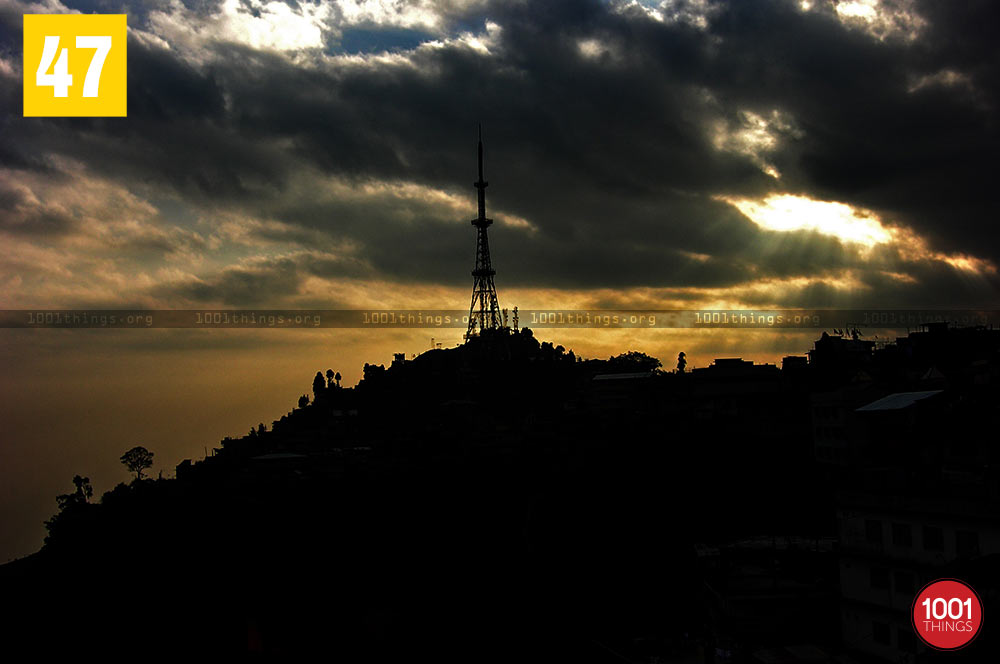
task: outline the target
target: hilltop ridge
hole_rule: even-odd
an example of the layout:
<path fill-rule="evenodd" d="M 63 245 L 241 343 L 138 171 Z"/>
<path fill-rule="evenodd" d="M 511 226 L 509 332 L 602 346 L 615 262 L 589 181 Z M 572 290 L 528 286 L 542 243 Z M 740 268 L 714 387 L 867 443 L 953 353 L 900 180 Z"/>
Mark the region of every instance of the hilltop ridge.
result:
<path fill-rule="evenodd" d="M 786 358 L 782 368 L 727 357 L 691 372 L 661 372 L 659 360 L 633 351 L 605 360 L 583 360 L 561 346 L 536 340 L 530 330 L 488 332 L 455 349 L 434 349 L 409 360 L 399 354 L 389 367 L 367 365 L 357 387 L 342 387 L 321 372 L 297 407 L 268 427 L 223 442 L 212 456 L 178 465 L 176 479 L 138 480 L 105 493 L 98 503 L 72 500 L 49 523 L 49 536 L 40 554 L 0 568 L 0 581 L 16 612 L 8 621 L 17 637 L 49 649 L 118 646 L 124 651 L 156 643 L 173 652 L 288 654 L 325 650 L 353 661 L 380 661 L 418 654 L 446 661 L 529 659 L 603 661 L 605 644 L 626 649 L 640 636 L 661 651 L 711 642 L 718 629 L 701 609 L 706 571 L 697 552 L 735 540 L 785 532 L 817 540 L 836 536 L 836 486 L 865 480 L 864 465 L 845 475 L 834 465 L 818 463 L 820 421 L 812 414 L 833 396 L 862 406 L 897 393 L 894 403 L 927 403 L 955 414 L 952 430 L 975 431 L 997 389 L 1000 362 L 995 333 L 943 329 L 926 338 L 912 335 L 885 349 L 824 333 L 807 358 Z M 826 562 L 814 569 L 817 597 L 835 598 L 830 568 Z M 830 624 L 818 620 L 810 638 L 819 643 L 835 643 Z M 925 454 L 915 441 L 900 463 L 913 464 Z M 936 428 L 921 421 L 931 456 Z M 943 334 L 964 340 L 960 349 L 941 342 Z M 62 638 L 46 642 L 50 627 Z"/>

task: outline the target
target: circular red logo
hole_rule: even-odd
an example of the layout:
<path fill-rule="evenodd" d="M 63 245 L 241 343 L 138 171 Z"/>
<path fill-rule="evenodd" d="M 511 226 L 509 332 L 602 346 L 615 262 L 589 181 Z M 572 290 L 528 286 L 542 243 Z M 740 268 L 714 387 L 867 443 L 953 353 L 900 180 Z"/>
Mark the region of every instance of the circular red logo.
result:
<path fill-rule="evenodd" d="M 934 581 L 925 586 L 917 595 L 912 607 L 912 622 L 917 635 L 930 647 L 941 650 L 954 650 L 964 647 L 974 639 L 981 629 L 983 617 L 982 603 L 975 591 L 967 584 L 959 580 L 947 578 Z"/>

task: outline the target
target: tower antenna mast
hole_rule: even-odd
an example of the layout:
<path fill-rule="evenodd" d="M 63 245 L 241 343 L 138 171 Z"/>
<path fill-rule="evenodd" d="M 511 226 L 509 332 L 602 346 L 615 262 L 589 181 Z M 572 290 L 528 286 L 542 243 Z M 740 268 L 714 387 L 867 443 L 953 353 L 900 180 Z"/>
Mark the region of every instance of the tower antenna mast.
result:
<path fill-rule="evenodd" d="M 475 268 L 472 272 L 474 284 L 466 339 L 473 337 L 479 332 L 501 328 L 501 315 L 494 282 L 495 270 L 492 268 L 487 229 L 494 221 L 486 217 L 485 190 L 489 183 L 484 180 L 482 131 L 480 124 L 478 147 L 478 181 L 473 184 L 478 191 L 478 217 L 470 222 L 477 228 L 477 244 Z"/>

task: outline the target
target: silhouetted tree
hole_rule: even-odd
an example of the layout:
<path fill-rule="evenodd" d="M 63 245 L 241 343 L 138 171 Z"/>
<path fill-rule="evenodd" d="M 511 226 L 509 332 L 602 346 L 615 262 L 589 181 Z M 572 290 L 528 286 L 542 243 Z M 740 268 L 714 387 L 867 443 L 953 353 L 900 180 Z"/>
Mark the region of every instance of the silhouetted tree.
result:
<path fill-rule="evenodd" d="M 680 352 L 677 359 L 677 369 L 678 373 L 684 373 L 687 362 L 686 358 L 686 354 L 684 352 Z"/>
<path fill-rule="evenodd" d="M 338 387 L 340 387 L 340 383 L 342 378 L 340 372 L 336 372 L 334 378 Z"/>
<path fill-rule="evenodd" d="M 314 400 L 318 400 L 321 396 L 326 388 L 326 382 L 322 373 L 323 372 L 318 371 L 313 381 Z"/>
<path fill-rule="evenodd" d="M 264 434 L 267 430 L 267 426 L 262 422 L 258 424 L 257 430 L 257 434 L 260 435 Z"/>
<path fill-rule="evenodd" d="M 326 370 L 326 387 L 332 387 L 335 377 L 335 372 L 331 369 Z"/>
<path fill-rule="evenodd" d="M 44 540 L 47 546 L 59 541 L 70 541 L 81 538 L 88 527 L 89 521 L 86 517 L 87 511 L 97 507 L 89 503 L 93 493 L 89 478 L 78 475 L 73 476 L 74 492 L 55 496 L 60 511 L 44 522 L 45 527 L 48 532 Z"/>
<path fill-rule="evenodd" d="M 653 371 L 661 366 L 659 359 L 637 351 L 630 351 L 619 355 L 609 358 L 608 363 L 612 368 L 622 371 Z"/>
<path fill-rule="evenodd" d="M 533 332 L 530 328 L 524 327 L 526 328 L 522 328 L 520 333 L 523 341 L 530 348 L 539 349 L 539 344 L 538 340 L 534 338 Z"/>
<path fill-rule="evenodd" d="M 298 402 L 298 408 L 305 408 L 309 403 L 309 396 L 304 394 L 299 397 Z"/>
<path fill-rule="evenodd" d="M 58 495 L 56 498 L 60 511 L 61 511 L 72 505 L 88 503 L 93 494 L 89 478 L 83 477 L 77 475 L 73 477 L 73 482 L 77 490 L 73 493 Z"/>
<path fill-rule="evenodd" d="M 120 459 L 130 472 L 136 473 L 136 480 L 142 479 L 143 470 L 151 467 L 154 454 L 142 446 L 137 446 L 132 448 L 123 454 Z"/>
<path fill-rule="evenodd" d="M 93 490 L 91 486 L 89 478 L 77 475 L 73 477 L 73 482 L 76 488 L 76 493 L 81 496 L 82 496 L 85 502 L 89 502 L 89 500 L 93 495 Z"/>

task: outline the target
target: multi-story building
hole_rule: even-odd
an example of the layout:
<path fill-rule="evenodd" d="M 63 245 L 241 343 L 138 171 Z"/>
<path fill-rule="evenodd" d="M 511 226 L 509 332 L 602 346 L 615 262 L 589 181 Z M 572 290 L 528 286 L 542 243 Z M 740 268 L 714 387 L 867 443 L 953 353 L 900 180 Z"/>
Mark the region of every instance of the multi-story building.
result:
<path fill-rule="evenodd" d="M 858 454 L 853 460 L 852 476 L 842 483 L 837 499 L 840 548 L 841 621 L 844 644 L 849 648 L 890 662 L 913 662 L 925 660 L 929 654 L 916 637 L 911 624 L 911 607 L 919 589 L 929 582 L 942 577 L 961 576 L 965 566 L 986 555 L 1000 552 L 1000 485 L 989 464 L 982 463 L 981 454 L 990 454 L 984 439 L 970 455 L 969 446 L 946 440 L 951 426 L 956 437 L 968 436 L 973 430 L 959 423 L 963 420 L 962 398 L 938 390 L 892 394 L 856 410 Z"/>

